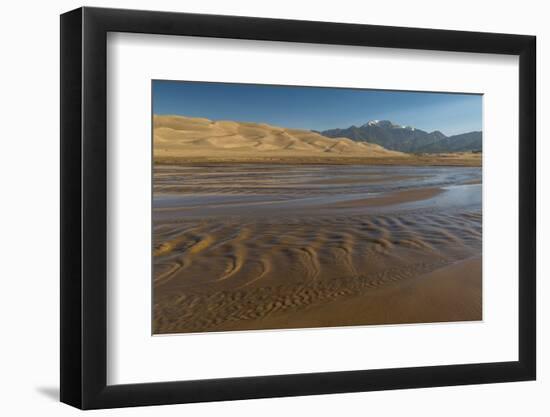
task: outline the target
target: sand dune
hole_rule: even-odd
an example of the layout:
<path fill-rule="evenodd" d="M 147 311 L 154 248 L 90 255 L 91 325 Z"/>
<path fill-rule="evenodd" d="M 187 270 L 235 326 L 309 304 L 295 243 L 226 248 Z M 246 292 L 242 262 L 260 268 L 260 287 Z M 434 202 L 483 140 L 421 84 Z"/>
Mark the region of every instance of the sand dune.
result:
<path fill-rule="evenodd" d="M 154 163 L 167 164 L 194 163 L 278 163 L 305 164 L 349 164 L 394 165 L 481 166 L 482 158 L 481 153 L 422 154 L 414 155 L 386 149 L 378 145 L 365 142 L 358 142 L 345 138 L 329 138 L 313 131 L 279 127 L 266 124 L 229 121 L 214 121 L 204 118 L 197 118 L 178 116 L 155 115 L 153 120 L 154 130 Z"/>
<path fill-rule="evenodd" d="M 290 129 L 263 124 L 228 121 L 212 121 L 208 119 L 179 116 L 164 116 L 154 115 L 154 151 L 155 159 L 169 158 L 218 157 L 222 155 L 228 158 L 273 157 L 277 158 L 286 157 L 346 157 L 387 158 L 411 158 L 407 154 L 388 150 L 378 145 L 362 142 L 356 142 L 346 138 L 329 138 L 308 130 Z"/>

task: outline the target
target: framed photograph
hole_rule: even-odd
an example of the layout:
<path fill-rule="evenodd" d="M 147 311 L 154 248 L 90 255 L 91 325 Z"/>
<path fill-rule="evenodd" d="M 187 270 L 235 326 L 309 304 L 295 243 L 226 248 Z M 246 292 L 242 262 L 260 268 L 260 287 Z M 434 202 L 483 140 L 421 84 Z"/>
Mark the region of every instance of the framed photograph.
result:
<path fill-rule="evenodd" d="M 534 380 L 536 373 L 535 260 L 536 238 L 535 37 L 530 36 L 226 16 L 91 8 L 82 8 L 61 15 L 61 401 L 83 409 L 103 408 Z"/>

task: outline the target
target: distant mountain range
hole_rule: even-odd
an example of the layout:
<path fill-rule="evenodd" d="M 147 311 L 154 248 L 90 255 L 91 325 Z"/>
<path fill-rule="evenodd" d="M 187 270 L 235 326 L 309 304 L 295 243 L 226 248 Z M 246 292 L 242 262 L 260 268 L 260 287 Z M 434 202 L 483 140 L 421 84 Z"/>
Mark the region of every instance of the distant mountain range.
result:
<path fill-rule="evenodd" d="M 482 152 L 482 132 L 478 131 L 470 132 L 451 136 L 447 136 L 439 131 L 428 132 L 408 126 L 395 125 L 391 121 L 385 120 L 373 120 L 359 127 L 353 126 L 343 129 L 332 129 L 323 131 L 318 133 L 331 138 L 343 137 L 351 139 L 358 142 L 366 142 L 379 145 L 387 149 L 403 152 L 412 153 L 434 153 L 457 152 Z"/>

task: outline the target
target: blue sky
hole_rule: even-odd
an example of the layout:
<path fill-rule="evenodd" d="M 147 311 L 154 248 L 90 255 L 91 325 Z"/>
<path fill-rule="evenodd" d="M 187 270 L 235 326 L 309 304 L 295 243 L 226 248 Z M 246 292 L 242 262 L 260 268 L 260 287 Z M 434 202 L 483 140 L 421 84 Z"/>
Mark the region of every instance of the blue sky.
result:
<path fill-rule="evenodd" d="M 319 130 L 334 128 L 344 128 L 354 125 L 358 126 L 375 119 L 386 119 L 401 125 L 408 125 L 428 131 L 441 130 L 446 136 L 482 129 L 482 95 L 438 93 L 426 93 L 379 90 L 278 86 L 250 84 L 209 83 L 154 80 L 153 85 L 153 113 L 202 117 L 214 120 L 228 120 L 265 123 L 285 127 Z"/>

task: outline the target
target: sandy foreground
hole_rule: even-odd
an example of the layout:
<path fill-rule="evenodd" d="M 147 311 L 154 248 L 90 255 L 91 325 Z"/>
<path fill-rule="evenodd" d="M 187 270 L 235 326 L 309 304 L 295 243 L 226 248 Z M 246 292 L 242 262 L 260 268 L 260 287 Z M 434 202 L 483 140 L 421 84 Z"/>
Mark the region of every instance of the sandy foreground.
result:
<path fill-rule="evenodd" d="M 173 166 L 158 164 L 154 173 L 153 246 L 153 333 L 177 333 L 457 321 L 482 320 L 481 230 L 481 172 L 480 168 L 302 165 L 233 165 Z"/>
<path fill-rule="evenodd" d="M 437 268 L 430 272 L 415 274 L 411 271 L 409 277 L 403 277 L 402 282 L 394 282 L 380 283 L 378 288 L 374 282 L 370 287 L 365 283 L 363 290 L 350 291 L 349 295 L 331 302 L 315 304 L 305 307 L 294 307 L 301 310 L 298 315 L 292 308 L 282 308 L 279 314 L 268 315 L 257 319 L 251 319 L 244 322 L 232 321 L 223 326 L 224 330 L 242 330 L 316 327 L 337 327 L 342 326 L 465 321 L 473 321 L 482 319 L 482 301 L 481 258 L 474 257 Z"/>

